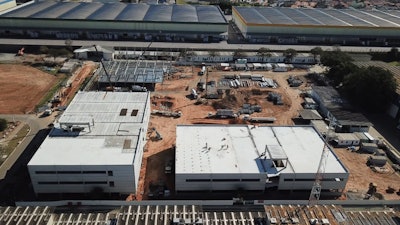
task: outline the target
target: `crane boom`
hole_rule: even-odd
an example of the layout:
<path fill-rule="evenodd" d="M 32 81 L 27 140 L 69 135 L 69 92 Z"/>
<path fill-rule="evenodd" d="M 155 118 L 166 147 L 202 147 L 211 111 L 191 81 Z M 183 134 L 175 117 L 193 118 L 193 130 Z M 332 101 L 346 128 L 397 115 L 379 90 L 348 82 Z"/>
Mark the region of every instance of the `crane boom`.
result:
<path fill-rule="evenodd" d="M 330 118 L 329 123 L 328 130 L 324 140 L 324 144 L 322 152 L 317 171 L 315 178 L 314 184 L 313 184 L 309 198 L 308 205 L 311 206 L 316 205 L 318 202 L 321 194 L 322 188 L 322 182 L 325 171 L 327 159 L 329 155 L 330 150 L 329 149 L 329 143 L 331 135 L 330 133 L 333 128 L 334 130 L 335 123 L 332 118 L 331 120 Z"/>
<path fill-rule="evenodd" d="M 113 86 L 111 82 L 111 78 L 103 62 L 102 57 L 100 60 L 101 65 L 105 72 L 107 78 L 108 84 L 109 82 L 109 86 L 112 90 L 113 88 Z M 93 46 L 95 49 L 97 54 L 99 53 L 96 45 L 93 45 Z"/>

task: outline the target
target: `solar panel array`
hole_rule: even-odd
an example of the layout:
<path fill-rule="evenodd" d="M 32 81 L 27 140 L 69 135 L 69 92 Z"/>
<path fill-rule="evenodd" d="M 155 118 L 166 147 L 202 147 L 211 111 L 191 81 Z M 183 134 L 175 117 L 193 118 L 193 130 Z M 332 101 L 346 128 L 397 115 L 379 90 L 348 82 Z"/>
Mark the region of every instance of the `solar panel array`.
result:
<path fill-rule="evenodd" d="M 26 18 L 49 19 L 71 19 L 94 20 L 150 21 L 165 22 L 185 22 L 208 23 L 227 23 L 221 11 L 217 6 L 193 5 L 158 5 L 136 4 L 114 3 L 102 3 L 70 2 L 59 2 L 43 1 L 26 5 L 4 14 L 0 17 L 15 18 Z"/>
<path fill-rule="evenodd" d="M 400 27 L 400 14 L 398 11 L 382 10 L 376 10 L 340 9 L 321 9 L 299 8 L 282 8 L 260 7 L 235 7 L 235 10 L 239 13 L 246 23 L 272 25 L 299 25 L 322 26 L 348 26 L 371 27 Z"/>

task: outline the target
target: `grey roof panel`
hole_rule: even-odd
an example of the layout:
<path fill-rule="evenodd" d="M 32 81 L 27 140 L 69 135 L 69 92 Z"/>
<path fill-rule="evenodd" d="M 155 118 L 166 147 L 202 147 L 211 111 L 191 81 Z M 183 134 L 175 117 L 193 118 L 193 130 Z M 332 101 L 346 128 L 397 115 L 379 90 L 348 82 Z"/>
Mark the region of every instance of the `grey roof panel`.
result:
<path fill-rule="evenodd" d="M 227 23 L 220 9 L 216 6 L 203 6 L 181 5 L 159 5 L 137 4 L 111 3 L 101 3 L 97 2 L 93 3 L 59 2 L 44 1 L 46 2 L 36 2 L 28 4 L 2 15 L 2 17 L 24 18 L 53 19 L 99 20 L 124 21 L 148 21 L 169 22 L 214 23 Z"/>
<path fill-rule="evenodd" d="M 335 17 L 325 13 L 324 10 L 316 9 L 303 9 L 302 11 L 311 17 L 316 19 L 325 25 L 336 26 L 348 26 L 351 25 Z"/>
<path fill-rule="evenodd" d="M 221 12 L 218 7 L 210 6 L 196 6 L 198 21 L 198 22 L 202 22 L 221 23 L 226 23 L 226 21 L 224 17 L 222 16 Z"/>
<path fill-rule="evenodd" d="M 400 24 L 400 11 L 382 11 L 375 10 L 371 12 L 374 14 L 373 15 L 377 16 L 383 19 L 384 20 L 390 21 L 390 23 L 395 24 Z M 398 13 L 397 15 L 394 13 L 392 12 L 396 12 Z M 370 13 L 369 11 L 368 13 Z"/>
<path fill-rule="evenodd" d="M 103 6 L 103 4 L 101 3 L 80 3 L 79 7 L 76 7 L 59 17 L 59 18 L 66 19 L 86 19 L 97 10 Z"/>
<path fill-rule="evenodd" d="M 91 15 L 86 19 L 93 20 L 114 20 L 123 10 L 126 6 L 126 4 L 120 3 L 105 3 L 102 7 L 97 10 Z"/>
<path fill-rule="evenodd" d="M 47 8 L 53 6 L 53 5 L 58 3 L 54 2 L 46 1 L 44 2 L 40 2 L 36 4 L 30 4 L 24 7 L 19 8 L 3 15 L 3 16 L 8 17 L 29 17 L 34 14 L 47 9 Z"/>
<path fill-rule="evenodd" d="M 321 25 L 321 23 L 304 13 L 302 13 L 302 10 L 290 8 L 281 8 L 279 11 L 286 15 L 297 23 L 300 24 L 320 25 Z"/>
<path fill-rule="evenodd" d="M 195 6 L 189 5 L 174 5 L 173 7 L 172 16 L 171 20 L 175 22 L 198 22 L 198 19 L 196 10 Z"/>
<path fill-rule="evenodd" d="M 147 12 L 145 17 L 144 18 L 145 21 L 171 21 L 172 15 L 172 7 L 171 7 L 167 5 L 151 5 Z"/>
<path fill-rule="evenodd" d="M 400 11 L 398 10 L 383 10 L 380 12 L 386 13 L 384 14 L 389 14 L 397 19 L 398 22 L 400 15 Z"/>
<path fill-rule="evenodd" d="M 150 7 L 150 5 L 142 4 L 128 4 L 125 8 L 115 19 L 118 20 L 122 20 L 139 21 L 143 20 L 147 12 Z"/>
<path fill-rule="evenodd" d="M 329 10 L 324 10 L 324 12 L 330 15 L 340 19 L 354 26 L 371 26 L 373 25 L 363 20 L 358 18 L 355 16 L 351 15 L 348 10 L 344 10 L 328 9 Z"/>
<path fill-rule="evenodd" d="M 273 24 L 296 24 L 296 22 L 294 21 L 286 15 L 281 12 L 280 9 L 272 8 L 258 8 L 257 11 L 261 14 L 269 21 Z"/>
<path fill-rule="evenodd" d="M 237 10 L 244 19 L 249 23 L 257 23 L 266 24 L 270 24 L 271 22 L 264 17 L 257 9 L 248 7 L 238 7 Z"/>
<path fill-rule="evenodd" d="M 73 3 L 75 2 L 68 3 L 60 2 L 62 3 L 52 5 L 44 10 L 41 11 L 30 16 L 32 18 L 57 18 L 62 15 L 76 7 L 79 6 L 79 3 Z"/>
<path fill-rule="evenodd" d="M 400 11 L 359 10 L 355 9 L 343 9 L 339 10 L 335 9 L 329 9 L 287 8 L 255 7 L 234 7 L 235 9 L 247 23 L 259 24 L 296 25 L 308 25 L 312 26 L 315 25 L 319 26 L 323 25 L 332 26 L 351 26 L 374 27 L 400 27 Z"/>

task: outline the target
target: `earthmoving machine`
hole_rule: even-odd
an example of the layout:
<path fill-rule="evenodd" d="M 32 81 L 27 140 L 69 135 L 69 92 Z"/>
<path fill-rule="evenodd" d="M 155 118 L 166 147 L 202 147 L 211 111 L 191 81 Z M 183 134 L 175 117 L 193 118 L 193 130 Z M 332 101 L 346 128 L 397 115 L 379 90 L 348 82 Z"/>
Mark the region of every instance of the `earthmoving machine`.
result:
<path fill-rule="evenodd" d="M 155 134 L 154 140 L 155 139 L 157 141 L 162 140 L 163 139 L 161 135 L 156 129 L 154 126 L 151 130 L 151 132 L 150 137 L 154 132 Z"/>

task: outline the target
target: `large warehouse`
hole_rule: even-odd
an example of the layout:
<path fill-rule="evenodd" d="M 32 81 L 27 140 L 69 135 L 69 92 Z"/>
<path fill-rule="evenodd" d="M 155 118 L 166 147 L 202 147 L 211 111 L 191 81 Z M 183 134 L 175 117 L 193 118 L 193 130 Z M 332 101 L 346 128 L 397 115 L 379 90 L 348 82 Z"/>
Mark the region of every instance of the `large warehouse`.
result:
<path fill-rule="evenodd" d="M 211 42 L 219 42 L 227 33 L 227 22 L 218 6 L 186 5 L 157 5 L 114 3 L 100 3 L 37 1 L 32 1 L 0 15 L 0 37 L 19 37 L 42 38 L 75 39 L 116 40 L 174 41 Z"/>
<path fill-rule="evenodd" d="M 54 127 L 39 148 L 28 164 L 28 168 L 35 194 L 48 193 L 91 193 L 95 188 L 100 189 L 105 193 L 116 194 L 126 194 L 135 193 L 138 181 L 150 112 L 149 100 L 150 94 L 146 92 L 139 93 L 125 92 L 78 92 L 66 110 L 58 120 Z"/>
<path fill-rule="evenodd" d="M 397 46 L 400 42 L 400 11 L 392 10 L 385 10 L 331 9 L 289 8 L 249 7 L 233 7 L 232 19 L 245 40 L 251 43 L 267 43 L 290 44 L 323 44 L 327 45 L 332 44 L 346 45 Z"/>
<path fill-rule="evenodd" d="M 226 125 L 179 125 L 177 128 L 176 149 L 175 187 L 177 192 L 188 191 L 226 191 L 245 190 L 264 191 L 270 188 L 281 190 L 310 190 L 315 180 L 324 145 L 324 141 L 312 126 L 270 126 Z M 341 191 L 345 188 L 349 175 L 348 171 L 333 152 L 329 149 L 329 154 L 326 159 L 325 170 L 322 181 L 322 189 Z"/>

